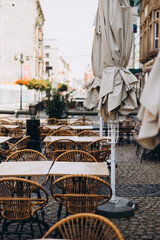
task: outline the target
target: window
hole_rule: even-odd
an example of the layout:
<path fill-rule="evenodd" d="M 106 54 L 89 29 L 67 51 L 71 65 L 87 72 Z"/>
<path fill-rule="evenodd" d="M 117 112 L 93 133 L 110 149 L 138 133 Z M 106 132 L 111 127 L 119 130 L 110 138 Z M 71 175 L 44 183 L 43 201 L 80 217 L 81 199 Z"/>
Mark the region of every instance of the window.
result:
<path fill-rule="evenodd" d="M 159 11 L 155 11 L 155 19 L 158 19 L 159 17 Z"/>
<path fill-rule="evenodd" d="M 49 53 L 46 53 L 46 58 L 49 58 Z"/>
<path fill-rule="evenodd" d="M 158 25 L 159 27 L 158 22 L 156 22 L 155 25 L 155 32 L 154 37 L 155 35 L 155 42 L 154 40 L 155 46 L 153 47 L 158 48 Z"/>

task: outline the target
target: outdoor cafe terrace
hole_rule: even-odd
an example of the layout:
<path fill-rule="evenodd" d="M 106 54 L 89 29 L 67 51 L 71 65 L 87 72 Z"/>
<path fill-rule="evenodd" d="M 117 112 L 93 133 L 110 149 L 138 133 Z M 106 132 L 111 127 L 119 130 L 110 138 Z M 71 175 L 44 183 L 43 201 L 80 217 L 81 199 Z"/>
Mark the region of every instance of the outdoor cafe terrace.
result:
<path fill-rule="evenodd" d="M 137 151 L 137 145 L 132 135 L 129 142 L 127 138 L 120 138 L 119 144 L 116 144 L 116 159 L 117 163 L 116 172 L 116 196 L 123 197 L 134 201 L 137 205 L 134 216 L 125 217 L 117 218 L 108 217 L 118 228 L 122 234 L 124 238 L 130 240 L 134 239 L 141 240 L 139 239 L 154 240 L 159 239 L 160 233 L 159 219 L 160 217 L 160 203 L 159 199 L 160 195 L 160 182 L 159 178 L 160 172 L 159 158 L 152 154 L 148 155 L 145 159 L 142 159 L 143 148 L 141 148 L 138 157 L 136 153 Z M 44 209 L 44 216 L 42 213 L 41 211 L 37 211 L 39 218 L 41 219 L 43 215 L 45 222 L 50 228 L 53 225 L 58 222 L 57 214 L 59 207 L 59 203 L 52 197 L 50 189 L 53 178 L 49 178 L 48 182 L 44 186 L 48 194 L 49 198 L 47 203 Z M 36 224 L 38 224 L 33 222 L 34 239 L 40 239 L 41 235 L 39 229 Z M 14 239 L 18 239 L 17 235 L 11 234 L 8 235 L 4 234 L 3 239 L 5 240 Z M 63 206 L 61 215 L 59 219 L 64 219 L 66 216 L 66 210 L 64 206 Z M 22 234 L 21 239 L 33 239 L 33 237 L 26 234 Z M 16 225 L 13 224 L 8 227 L 8 231 L 14 231 Z M 103 179 L 109 183 L 110 183 L 110 177 L 105 177 L 104 175 Z M 24 227 L 23 232 L 31 228 L 26 224 Z M 3 221 L 1 219 L 0 228 L 2 230 Z M 7 173 L 3 172 L 1 176 L 7 176 Z M 91 128 L 91 127 L 84 126 L 84 129 Z M 77 126 L 76 129 L 80 130 L 80 126 Z M 74 174 L 74 169 L 70 169 L 73 174 Z M 52 131 L 54 125 L 50 125 Z M 43 145 L 42 152 L 45 154 Z M 44 180 L 44 177 L 39 177 L 40 179 Z M 8 129 L 10 129 L 12 125 L 9 125 Z M 10 168 L 8 172 L 13 171 Z M 56 126 L 54 131 L 57 131 Z M 51 164 L 48 162 L 48 166 Z M 45 165 L 44 170 L 45 172 Z"/>

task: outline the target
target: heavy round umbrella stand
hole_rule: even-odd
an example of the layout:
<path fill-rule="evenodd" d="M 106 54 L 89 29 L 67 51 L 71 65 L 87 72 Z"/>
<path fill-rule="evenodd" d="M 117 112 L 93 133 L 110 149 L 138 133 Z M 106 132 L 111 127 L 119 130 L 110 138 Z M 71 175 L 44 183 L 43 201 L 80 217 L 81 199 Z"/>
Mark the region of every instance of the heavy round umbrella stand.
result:
<path fill-rule="evenodd" d="M 137 211 L 137 203 L 134 202 L 125 198 L 119 197 L 117 197 L 115 202 L 111 201 L 110 201 L 102 205 L 98 206 L 96 213 L 103 216 L 107 217 L 116 218 L 120 218 L 134 216 L 135 212 L 136 209 Z"/>

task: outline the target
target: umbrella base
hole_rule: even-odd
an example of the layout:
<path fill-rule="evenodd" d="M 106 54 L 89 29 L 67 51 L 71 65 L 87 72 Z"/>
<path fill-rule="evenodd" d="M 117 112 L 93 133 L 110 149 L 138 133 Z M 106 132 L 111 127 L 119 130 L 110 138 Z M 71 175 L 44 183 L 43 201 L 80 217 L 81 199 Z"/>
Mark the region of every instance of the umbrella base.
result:
<path fill-rule="evenodd" d="M 120 197 L 116 197 L 117 201 L 113 202 L 110 202 L 110 201 L 100 206 L 98 206 L 96 213 L 103 216 L 107 217 L 118 218 L 134 216 L 135 211 L 137 208 L 137 203 L 134 202 L 125 198 Z"/>

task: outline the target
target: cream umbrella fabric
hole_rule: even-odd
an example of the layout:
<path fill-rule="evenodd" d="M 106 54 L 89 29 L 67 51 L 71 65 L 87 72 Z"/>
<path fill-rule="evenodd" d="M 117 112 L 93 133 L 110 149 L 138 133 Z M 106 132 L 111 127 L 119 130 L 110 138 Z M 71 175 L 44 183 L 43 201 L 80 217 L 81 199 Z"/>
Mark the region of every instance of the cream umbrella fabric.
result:
<path fill-rule="evenodd" d="M 142 121 L 142 123 L 140 131 L 138 137 L 138 142 L 144 147 L 148 149 L 154 149 L 159 143 L 160 145 L 160 51 L 158 55 L 158 56 L 149 76 L 149 78 L 146 84 L 142 93 L 141 100 L 140 98 L 141 106 L 138 115 L 138 116 Z"/>
<path fill-rule="evenodd" d="M 132 46 L 133 34 L 133 27 L 129 1 L 127 0 L 99 0 L 99 4 L 96 19 L 96 25 L 94 38 L 92 52 L 92 57 L 93 73 L 95 78 L 89 86 L 87 96 L 88 101 L 85 101 L 84 106 L 90 109 L 89 101 L 94 98 L 95 90 L 96 92 L 96 98 L 92 107 L 98 103 L 98 109 L 102 116 L 105 121 L 107 121 L 109 116 L 118 109 L 118 114 L 126 115 L 133 111 L 137 106 L 135 91 L 135 85 L 137 81 L 136 77 L 132 73 L 126 69 L 129 59 Z"/>
<path fill-rule="evenodd" d="M 127 0 L 99 0 L 99 13 L 101 29 L 102 47 L 102 67 L 103 69 L 100 87 L 99 100 L 99 104 L 98 108 L 104 120 L 108 120 L 108 116 L 112 114 L 115 110 L 118 110 L 118 113 L 122 115 L 127 115 L 134 110 L 137 106 L 135 91 L 135 85 L 137 81 L 136 77 L 128 70 L 127 71 L 126 67 L 129 61 L 130 54 L 132 46 L 133 34 L 133 27 L 129 1 Z"/>
<path fill-rule="evenodd" d="M 97 108 L 99 99 L 99 93 L 100 85 L 102 70 L 102 59 L 101 40 L 100 23 L 99 14 L 99 10 L 98 8 L 94 22 L 94 26 L 95 28 L 93 41 L 92 48 L 92 67 L 94 78 L 89 82 L 85 84 L 85 86 L 87 89 L 87 95 L 83 103 L 84 107 L 88 109 Z"/>

